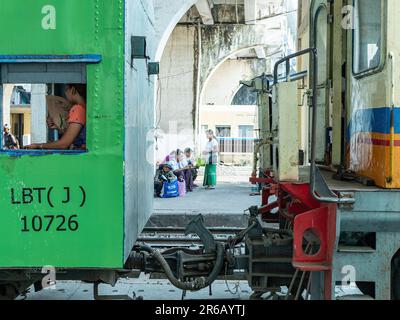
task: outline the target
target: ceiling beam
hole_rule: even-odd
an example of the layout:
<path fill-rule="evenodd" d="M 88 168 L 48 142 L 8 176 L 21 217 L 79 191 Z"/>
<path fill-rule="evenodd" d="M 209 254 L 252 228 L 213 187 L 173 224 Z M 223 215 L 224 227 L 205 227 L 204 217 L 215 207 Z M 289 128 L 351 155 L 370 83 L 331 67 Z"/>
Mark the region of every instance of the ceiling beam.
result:
<path fill-rule="evenodd" d="M 212 25 L 214 24 L 214 20 L 212 14 L 211 8 L 209 3 L 208 0 L 200 0 L 196 3 L 196 7 L 201 17 L 203 24 L 208 25 Z"/>
<path fill-rule="evenodd" d="M 244 0 L 245 14 L 245 23 L 250 25 L 255 24 L 257 24 L 257 0 Z"/>

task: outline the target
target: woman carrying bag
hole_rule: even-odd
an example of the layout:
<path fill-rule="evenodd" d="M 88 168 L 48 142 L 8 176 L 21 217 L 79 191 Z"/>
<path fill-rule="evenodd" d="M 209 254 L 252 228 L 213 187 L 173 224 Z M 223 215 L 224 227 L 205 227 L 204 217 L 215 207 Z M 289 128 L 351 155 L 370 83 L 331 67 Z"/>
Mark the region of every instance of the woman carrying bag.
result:
<path fill-rule="evenodd" d="M 217 182 L 217 170 L 218 156 L 219 148 L 217 139 L 214 134 L 213 130 L 208 130 L 206 133 L 208 141 L 205 150 L 203 154 L 206 158 L 206 164 L 204 178 L 203 186 L 208 190 L 214 190 L 216 186 Z"/>

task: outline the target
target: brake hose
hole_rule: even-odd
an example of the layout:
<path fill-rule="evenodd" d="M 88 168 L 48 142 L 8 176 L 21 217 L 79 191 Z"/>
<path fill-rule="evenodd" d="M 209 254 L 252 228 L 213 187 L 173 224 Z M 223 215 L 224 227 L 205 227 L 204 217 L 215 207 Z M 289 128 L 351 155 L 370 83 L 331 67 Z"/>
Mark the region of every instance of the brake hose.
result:
<path fill-rule="evenodd" d="M 148 252 L 150 254 L 159 262 L 161 266 L 164 270 L 167 277 L 172 284 L 177 288 L 182 290 L 193 291 L 197 291 L 205 288 L 209 286 L 216 280 L 222 269 L 224 261 L 224 244 L 217 242 L 217 254 L 216 261 L 214 265 L 213 270 L 207 278 L 201 277 L 189 282 L 184 282 L 176 278 L 171 269 L 168 263 L 163 256 L 159 251 L 155 250 L 149 246 L 145 245 L 140 246 L 140 251 Z"/>
<path fill-rule="evenodd" d="M 239 243 L 243 242 L 244 238 L 253 228 L 257 226 L 257 222 L 255 221 L 253 221 L 247 229 L 243 230 L 237 235 L 233 238 L 231 238 L 227 244 L 225 246 L 226 249 L 230 249 L 234 246 L 238 245 Z"/>

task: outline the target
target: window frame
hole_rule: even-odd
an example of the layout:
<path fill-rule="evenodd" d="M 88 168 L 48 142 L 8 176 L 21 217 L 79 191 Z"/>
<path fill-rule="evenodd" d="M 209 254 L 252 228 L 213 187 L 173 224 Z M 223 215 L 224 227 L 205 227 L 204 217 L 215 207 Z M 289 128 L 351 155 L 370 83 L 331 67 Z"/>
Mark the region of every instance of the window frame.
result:
<path fill-rule="evenodd" d="M 217 138 L 231 138 L 232 136 L 232 125 L 216 125 L 216 127 L 215 134 Z M 229 134 L 231 135 L 227 136 L 223 136 L 225 137 L 219 136 L 218 137 L 218 132 L 222 131 L 218 128 L 224 128 L 223 130 L 229 129 Z"/>
<path fill-rule="evenodd" d="M 257 92 L 253 91 L 247 86 L 243 84 L 241 84 L 236 90 L 231 97 L 229 107 L 234 107 L 253 106 L 257 106 L 259 101 Z M 252 93 L 253 93 L 255 97 L 255 104 L 234 104 L 235 99 L 241 90 L 243 90 L 244 89 L 249 90 L 251 94 Z"/>
<path fill-rule="evenodd" d="M 248 139 L 253 139 L 255 136 L 255 125 L 238 125 L 239 134 L 239 138 Z M 245 132 L 251 132 L 252 134 L 252 136 L 250 137 L 247 136 L 245 137 L 240 136 L 242 132 L 241 128 L 242 130 L 245 126 L 247 130 L 248 129 L 250 128 L 252 129 Z"/>
<path fill-rule="evenodd" d="M 353 28 L 351 33 L 352 41 L 352 49 L 351 53 L 352 67 L 352 73 L 355 78 L 359 79 L 373 75 L 382 72 L 386 64 L 387 39 L 387 8 L 388 8 L 386 0 L 381 0 L 381 19 L 382 23 L 381 28 L 381 47 L 380 62 L 378 66 L 364 70 L 359 72 L 355 72 L 355 28 Z M 353 0 L 352 2 L 354 10 L 356 9 L 356 0 Z"/>
<path fill-rule="evenodd" d="M 102 56 L 98 54 L 90 54 L 88 55 L 0 55 L 0 64 L 9 64 L 44 63 L 64 63 L 68 64 L 77 63 L 86 64 L 86 68 L 91 64 L 97 64 L 102 62 Z M 25 149 L 13 150 L 8 150 L 4 149 L 3 140 L 3 129 L 0 141 L 0 155 L 7 155 L 11 157 L 34 156 L 52 155 L 56 154 L 71 155 L 89 154 L 89 150 L 30 150 Z M 2 114 L 3 106 L 2 98 L 3 98 L 3 83 L 0 78 L 0 122 L 3 127 L 3 118 Z"/>
<path fill-rule="evenodd" d="M 206 133 L 209 129 L 209 125 L 201 125 L 201 131 L 202 133 Z"/>
<path fill-rule="evenodd" d="M 325 78 L 323 81 L 319 81 L 319 73 L 321 69 L 319 64 L 321 63 L 321 58 L 318 59 L 318 63 L 317 74 L 313 75 L 317 78 L 317 86 L 319 87 L 327 85 L 327 81 L 330 76 L 330 45 L 331 38 L 330 33 L 330 27 L 326 19 L 326 33 L 327 39 L 326 37 L 325 60 Z M 325 10 L 326 17 L 324 18 L 328 19 L 329 15 L 329 9 L 325 3 L 321 3 L 316 10 L 314 15 L 312 17 L 312 39 L 313 47 L 317 49 L 318 45 L 318 33 L 317 29 L 320 15 L 321 15 L 323 10 Z M 318 52 L 318 56 L 321 56 L 320 52 Z"/>

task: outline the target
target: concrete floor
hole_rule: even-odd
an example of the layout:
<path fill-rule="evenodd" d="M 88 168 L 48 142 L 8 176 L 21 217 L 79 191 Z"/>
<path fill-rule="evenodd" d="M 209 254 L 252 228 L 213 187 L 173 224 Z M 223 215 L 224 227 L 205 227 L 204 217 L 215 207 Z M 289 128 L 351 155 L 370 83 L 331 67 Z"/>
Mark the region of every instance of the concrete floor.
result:
<path fill-rule="evenodd" d="M 210 214 L 242 214 L 247 209 L 252 206 L 261 204 L 261 196 L 250 196 L 252 187 L 250 183 L 224 183 L 220 183 L 215 190 L 206 190 L 202 187 L 196 188 L 193 193 L 189 193 L 182 197 L 170 199 L 166 199 L 156 198 L 154 202 L 154 214 L 179 213 L 193 214 L 197 213 Z"/>
<path fill-rule="evenodd" d="M 196 182 L 199 187 L 195 189 L 193 193 L 188 193 L 183 197 L 168 199 L 154 198 L 154 213 L 147 226 L 172 227 L 185 227 L 195 215 L 203 214 L 206 227 L 248 227 L 248 219 L 244 212 L 252 206 L 259 206 L 261 203 L 261 196 L 250 196 L 253 186 L 248 182 L 251 168 L 232 168 L 220 167 L 218 170 L 218 184 L 215 190 L 207 190 L 202 186 L 203 176 L 200 174 Z"/>
<path fill-rule="evenodd" d="M 146 300 L 182 300 L 182 290 L 174 288 L 168 280 L 151 280 L 146 276 L 142 276 L 138 279 L 120 279 L 114 288 L 108 285 L 99 285 L 99 295 L 117 296 L 115 295 L 134 297 L 142 297 Z M 33 287 L 30 288 L 30 292 L 24 297 L 20 296 L 17 300 L 94 300 L 93 288 L 93 284 L 89 284 L 75 281 L 61 281 L 56 284 L 55 289 L 48 289 L 35 293 Z M 219 280 L 212 285 L 212 296 L 209 295 L 209 289 L 207 288 L 198 292 L 188 292 L 184 300 L 204 300 L 225 299 L 248 300 L 252 292 L 246 281 L 228 281 L 229 289 L 224 280 Z M 236 286 L 238 287 L 236 292 Z"/>
<path fill-rule="evenodd" d="M 154 280 L 150 279 L 146 276 L 142 275 L 139 279 L 120 279 L 114 288 L 108 285 L 99 285 L 99 295 L 113 296 L 118 300 L 123 300 L 114 296 L 128 296 L 127 298 L 141 297 L 145 300 L 153 300 L 157 301 L 168 300 L 182 300 L 182 290 L 173 287 L 169 281 L 165 280 Z M 18 297 L 16 300 L 94 300 L 93 285 L 76 281 L 59 281 L 54 289 L 47 289 L 35 293 L 32 286 L 27 295 Z M 246 281 L 228 281 L 218 280 L 212 286 L 212 295 L 210 296 L 208 287 L 198 292 L 188 292 L 184 300 L 249 300 L 252 293 L 251 289 Z M 356 287 L 343 287 L 337 286 L 335 289 L 335 297 L 340 300 L 347 296 L 351 300 L 357 300 L 366 299 Z M 285 287 L 281 287 L 281 295 L 286 294 L 288 289 Z"/>

